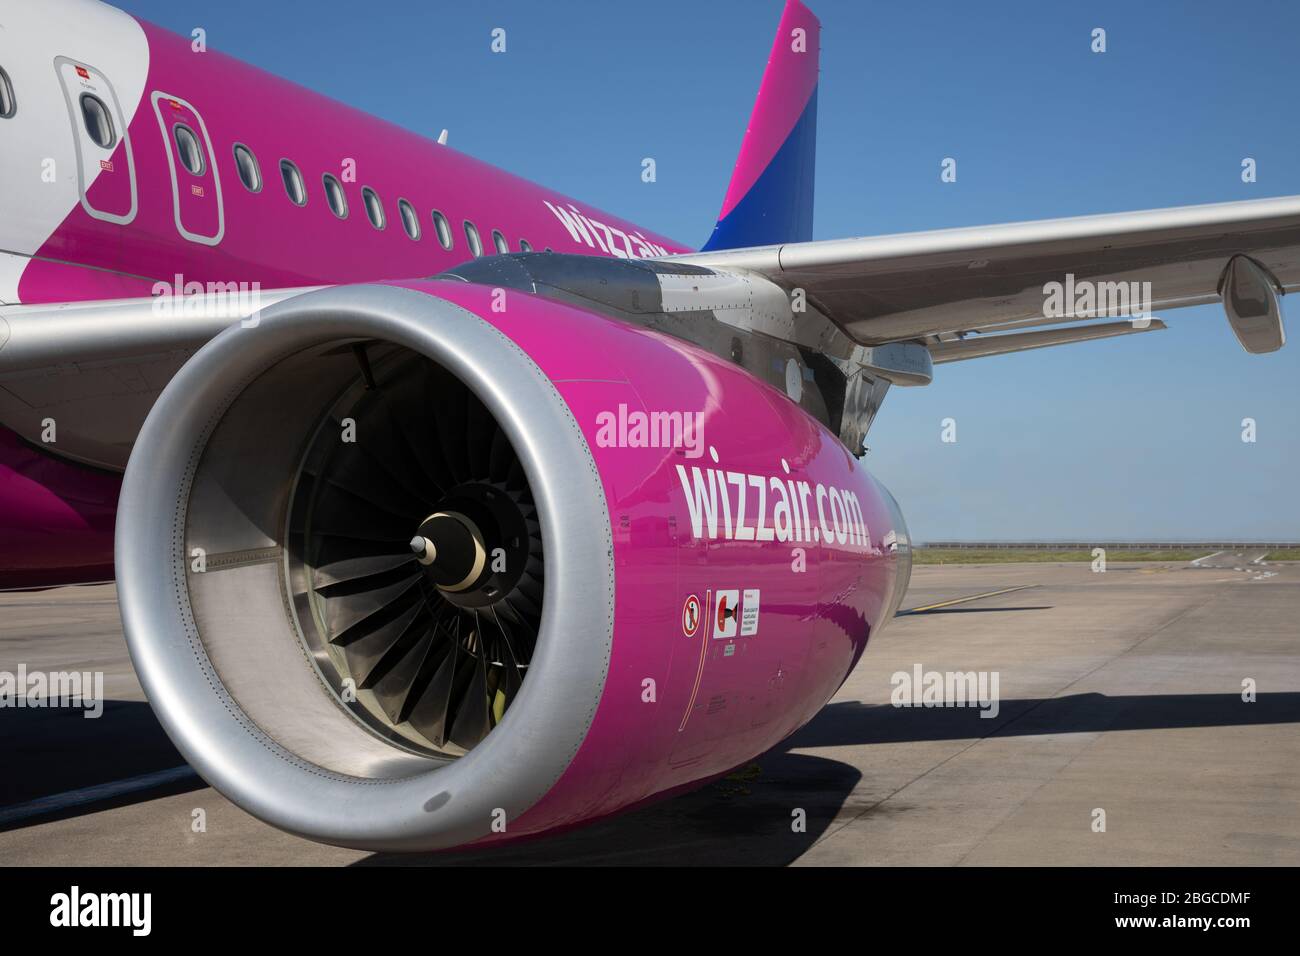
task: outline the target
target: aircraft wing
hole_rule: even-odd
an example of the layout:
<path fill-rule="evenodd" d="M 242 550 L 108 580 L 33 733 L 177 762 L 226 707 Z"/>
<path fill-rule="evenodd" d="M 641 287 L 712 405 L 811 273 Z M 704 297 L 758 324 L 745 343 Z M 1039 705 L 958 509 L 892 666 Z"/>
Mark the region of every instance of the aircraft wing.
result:
<path fill-rule="evenodd" d="M 789 290 L 802 289 L 813 305 L 863 346 L 916 340 L 934 347 L 937 362 L 944 343 L 964 339 L 969 332 L 999 332 L 1032 326 L 1138 314 L 1113 308 L 1121 294 L 1150 292 L 1145 312 L 1224 301 L 1234 331 L 1248 352 L 1273 352 L 1285 342 L 1278 296 L 1300 286 L 1300 196 L 1269 199 L 838 240 L 791 243 L 675 256 L 669 261 L 759 273 Z M 1077 337 L 1018 333 L 1025 348 L 1102 337 L 1083 325 Z M 1106 310 L 1099 295 L 1090 307 L 1083 289 L 1107 284 Z M 996 354 L 1021 350 L 1009 342 L 979 354 Z M 1162 326 L 1138 321 L 1132 331 L 1153 330 Z M 976 356 L 973 348 L 965 356 L 949 350 L 945 360 Z M 1049 302 L 1056 283 L 1062 288 L 1059 300 Z"/>
<path fill-rule="evenodd" d="M 56 450 L 64 457 L 103 467 L 124 468 L 138 429 L 166 383 L 195 351 L 229 325 L 246 323 L 255 330 L 257 310 L 309 290 L 302 288 L 259 292 L 254 296 L 200 295 L 170 300 L 152 298 L 10 306 L 0 305 L 0 424 L 35 442 L 48 422 L 58 423 Z"/>

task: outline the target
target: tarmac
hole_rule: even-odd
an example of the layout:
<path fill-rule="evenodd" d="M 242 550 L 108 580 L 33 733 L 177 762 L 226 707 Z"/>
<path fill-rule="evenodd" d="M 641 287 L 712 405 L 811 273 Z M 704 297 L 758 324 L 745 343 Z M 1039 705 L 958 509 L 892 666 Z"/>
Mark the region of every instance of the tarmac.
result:
<path fill-rule="evenodd" d="M 1110 564 L 1101 574 L 1088 563 L 919 566 L 902 615 L 873 639 L 858 667 L 823 711 L 785 743 L 729 777 L 699 790 L 562 835 L 497 849 L 412 856 L 374 854 L 313 844 L 263 825 L 209 788 L 185 766 L 156 721 L 131 670 L 111 585 L 0 594 L 0 670 L 103 672 L 103 717 L 88 720 L 78 709 L 3 709 L 0 717 L 0 865 L 308 865 L 657 864 L 850 865 L 1298 865 L 1300 856 L 1300 564 L 1272 563 L 1242 552 L 1188 564 Z M 996 673 L 997 706 L 898 707 L 890 703 L 919 671 L 982 675 L 989 691 Z M 791 826 L 800 809 L 805 828 Z"/>

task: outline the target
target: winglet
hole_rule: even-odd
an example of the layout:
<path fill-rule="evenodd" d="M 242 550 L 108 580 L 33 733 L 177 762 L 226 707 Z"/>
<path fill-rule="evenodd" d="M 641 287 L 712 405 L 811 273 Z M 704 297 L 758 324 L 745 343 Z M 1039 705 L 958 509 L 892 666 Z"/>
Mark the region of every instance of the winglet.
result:
<path fill-rule="evenodd" d="M 820 42 L 820 21 L 798 0 L 788 0 L 784 11 L 718 221 L 703 251 L 811 240 L 812 233 L 817 94 Z"/>

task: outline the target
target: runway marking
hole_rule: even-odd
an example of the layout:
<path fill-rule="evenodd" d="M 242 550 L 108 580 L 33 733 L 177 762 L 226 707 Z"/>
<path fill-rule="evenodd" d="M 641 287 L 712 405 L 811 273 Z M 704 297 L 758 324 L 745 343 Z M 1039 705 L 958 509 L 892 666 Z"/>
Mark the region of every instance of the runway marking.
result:
<path fill-rule="evenodd" d="M 970 602 L 990 597 L 1038 587 L 1031 584 L 1000 589 L 937 603 L 904 610 L 897 612 L 896 616 L 901 616 L 924 613 L 930 611 L 951 606 Z"/>
<path fill-rule="evenodd" d="M 144 791 L 197 776 L 196 772 L 187 765 L 52 795 L 9 807 L 0 809 L 0 827 L 31 818 L 109 799 L 134 792 Z"/>

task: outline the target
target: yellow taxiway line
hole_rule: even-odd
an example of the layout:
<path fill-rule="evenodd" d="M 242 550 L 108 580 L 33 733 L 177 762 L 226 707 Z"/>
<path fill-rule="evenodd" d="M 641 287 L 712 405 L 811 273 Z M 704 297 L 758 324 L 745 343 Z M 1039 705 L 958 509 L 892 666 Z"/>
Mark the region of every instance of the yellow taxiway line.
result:
<path fill-rule="evenodd" d="M 1006 588 L 1002 589 L 968 596 L 951 600 L 899 611 L 896 616 L 900 616 L 921 613 L 1009 593 L 1037 587 L 1031 584 Z"/>

